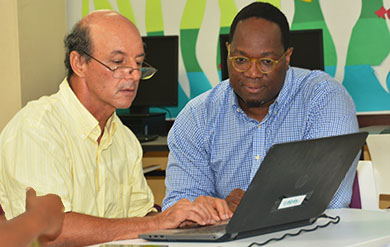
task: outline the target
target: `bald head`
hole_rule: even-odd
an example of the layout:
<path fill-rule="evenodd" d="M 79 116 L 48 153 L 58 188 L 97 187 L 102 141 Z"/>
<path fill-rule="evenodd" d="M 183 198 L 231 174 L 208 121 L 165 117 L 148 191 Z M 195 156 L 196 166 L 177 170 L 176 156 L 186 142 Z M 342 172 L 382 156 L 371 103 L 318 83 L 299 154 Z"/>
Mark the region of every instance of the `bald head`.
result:
<path fill-rule="evenodd" d="M 82 19 L 80 21 L 81 24 L 88 23 L 97 22 L 102 20 L 107 21 L 110 19 L 115 18 L 119 18 L 124 20 L 125 21 L 130 22 L 127 18 L 123 16 L 119 13 L 111 10 L 97 10 L 90 13 Z"/>
<path fill-rule="evenodd" d="M 98 10 L 92 12 L 86 16 L 79 22 L 81 26 L 90 27 L 90 28 L 94 27 L 101 28 L 108 30 L 115 26 L 126 26 L 126 27 L 131 29 L 131 30 L 139 35 L 138 31 L 135 25 L 128 19 L 119 13 L 114 11 L 108 10 Z"/>
<path fill-rule="evenodd" d="M 101 49 L 105 49 L 104 44 L 108 45 L 113 42 L 119 45 L 121 45 L 130 39 L 133 41 L 135 46 L 142 46 L 142 41 L 137 28 L 131 21 L 122 15 L 114 11 L 108 10 L 98 10 L 92 12 L 79 21 L 74 27 L 72 31 L 65 39 L 65 45 L 66 51 L 65 64 L 68 71 L 68 81 L 73 73 L 73 70 L 69 60 L 71 51 L 75 51 L 84 57 L 87 62 L 91 59 L 83 53 L 94 54 L 98 45 L 103 44 Z"/>

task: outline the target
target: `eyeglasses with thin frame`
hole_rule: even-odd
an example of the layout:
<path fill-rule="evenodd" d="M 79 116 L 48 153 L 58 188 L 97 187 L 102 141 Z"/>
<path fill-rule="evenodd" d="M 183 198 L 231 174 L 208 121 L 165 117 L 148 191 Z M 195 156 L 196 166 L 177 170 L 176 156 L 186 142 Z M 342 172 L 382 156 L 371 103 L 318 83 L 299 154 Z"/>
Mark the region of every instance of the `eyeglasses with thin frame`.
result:
<path fill-rule="evenodd" d="M 272 72 L 275 68 L 276 66 L 283 58 L 288 53 L 289 49 L 286 50 L 280 58 L 276 60 L 269 58 L 248 58 L 244 56 L 231 56 L 230 49 L 230 43 L 228 46 L 228 58 L 232 63 L 234 69 L 239 72 L 244 72 L 248 71 L 251 67 L 252 65 L 252 61 L 255 61 L 256 66 L 259 71 L 264 74 L 268 74 Z"/>
<path fill-rule="evenodd" d="M 82 50 L 83 53 L 97 62 L 104 66 L 108 69 L 113 72 L 113 77 L 119 79 L 123 79 L 127 78 L 129 74 L 131 74 L 134 70 L 138 70 L 142 73 L 140 79 L 145 80 L 149 79 L 154 76 L 154 75 L 158 70 L 146 62 L 144 60 L 143 64 L 148 65 L 145 67 L 135 68 L 128 66 L 118 66 L 114 68 L 112 68 L 99 60 L 88 53 Z"/>

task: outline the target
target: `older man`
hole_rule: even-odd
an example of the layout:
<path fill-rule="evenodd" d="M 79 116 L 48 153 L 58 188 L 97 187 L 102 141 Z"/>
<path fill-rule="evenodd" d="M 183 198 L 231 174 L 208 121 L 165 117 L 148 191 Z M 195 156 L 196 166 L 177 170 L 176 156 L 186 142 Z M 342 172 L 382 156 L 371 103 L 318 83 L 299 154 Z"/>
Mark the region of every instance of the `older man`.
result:
<path fill-rule="evenodd" d="M 19 112 L 9 123 L 0 135 L 0 202 L 8 219 L 23 213 L 25 206 L 25 187 L 30 186 L 35 188 L 38 194 L 54 193 L 61 197 L 66 213 L 62 232 L 53 244 L 64 246 L 81 246 L 114 240 L 138 237 L 139 233 L 157 229 L 174 228 L 185 222 L 189 221 L 204 225 L 215 221 L 206 207 L 184 199 L 174 205 L 171 209 L 159 214 L 149 214 L 155 211 L 153 196 L 142 173 L 142 149 L 134 134 L 123 125 L 115 113 L 116 108 L 128 108 L 136 96 L 139 80 L 152 77 L 156 70 L 144 63 L 145 56 L 141 37 L 133 23 L 118 13 L 111 11 L 96 11 L 82 19 L 65 39 L 65 45 L 67 50 L 65 63 L 68 70 L 68 76 L 61 84 L 58 93 L 30 103 Z"/>

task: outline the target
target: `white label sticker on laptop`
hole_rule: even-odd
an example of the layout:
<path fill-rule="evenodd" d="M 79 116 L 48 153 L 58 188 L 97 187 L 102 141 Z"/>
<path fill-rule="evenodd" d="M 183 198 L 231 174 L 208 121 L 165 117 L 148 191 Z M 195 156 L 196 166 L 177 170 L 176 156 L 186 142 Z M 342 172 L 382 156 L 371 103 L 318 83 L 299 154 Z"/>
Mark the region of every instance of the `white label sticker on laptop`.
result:
<path fill-rule="evenodd" d="M 289 208 L 291 207 L 300 206 L 304 200 L 306 196 L 307 195 L 299 195 L 301 196 L 296 196 L 292 197 L 284 198 L 281 202 L 278 208 L 279 209 Z"/>

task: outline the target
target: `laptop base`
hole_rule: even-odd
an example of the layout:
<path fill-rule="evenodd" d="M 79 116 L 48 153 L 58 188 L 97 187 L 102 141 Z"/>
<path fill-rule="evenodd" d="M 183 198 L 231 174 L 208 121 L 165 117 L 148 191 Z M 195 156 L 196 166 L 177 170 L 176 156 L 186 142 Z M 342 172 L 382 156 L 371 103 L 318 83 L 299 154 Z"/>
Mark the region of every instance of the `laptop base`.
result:
<path fill-rule="evenodd" d="M 158 231 L 151 234 L 140 234 L 139 237 L 150 241 L 163 241 L 186 242 L 224 242 L 229 241 L 256 236 L 289 229 L 294 228 L 300 227 L 311 224 L 315 222 L 315 218 L 313 219 L 308 219 L 300 221 L 279 225 L 264 228 L 250 231 L 243 232 L 239 233 L 211 234 L 206 235 L 201 233 L 197 234 L 193 232 L 189 235 L 184 235 L 180 236 L 176 235 L 172 238 L 168 235 L 160 235 Z M 204 227 L 194 228 L 196 229 L 207 228 L 208 226 Z M 159 232 L 162 233 L 170 230 L 164 230 Z M 176 231 L 174 229 L 171 231 Z"/>
<path fill-rule="evenodd" d="M 250 231 L 240 233 L 234 238 L 229 239 L 233 240 L 245 238 L 255 236 L 262 235 L 275 232 L 282 231 L 294 228 L 302 227 L 304 226 L 313 224 L 315 222 L 316 218 L 312 218 L 314 219 L 307 219 L 305 220 L 288 223 L 282 225 L 278 225 Z"/>

